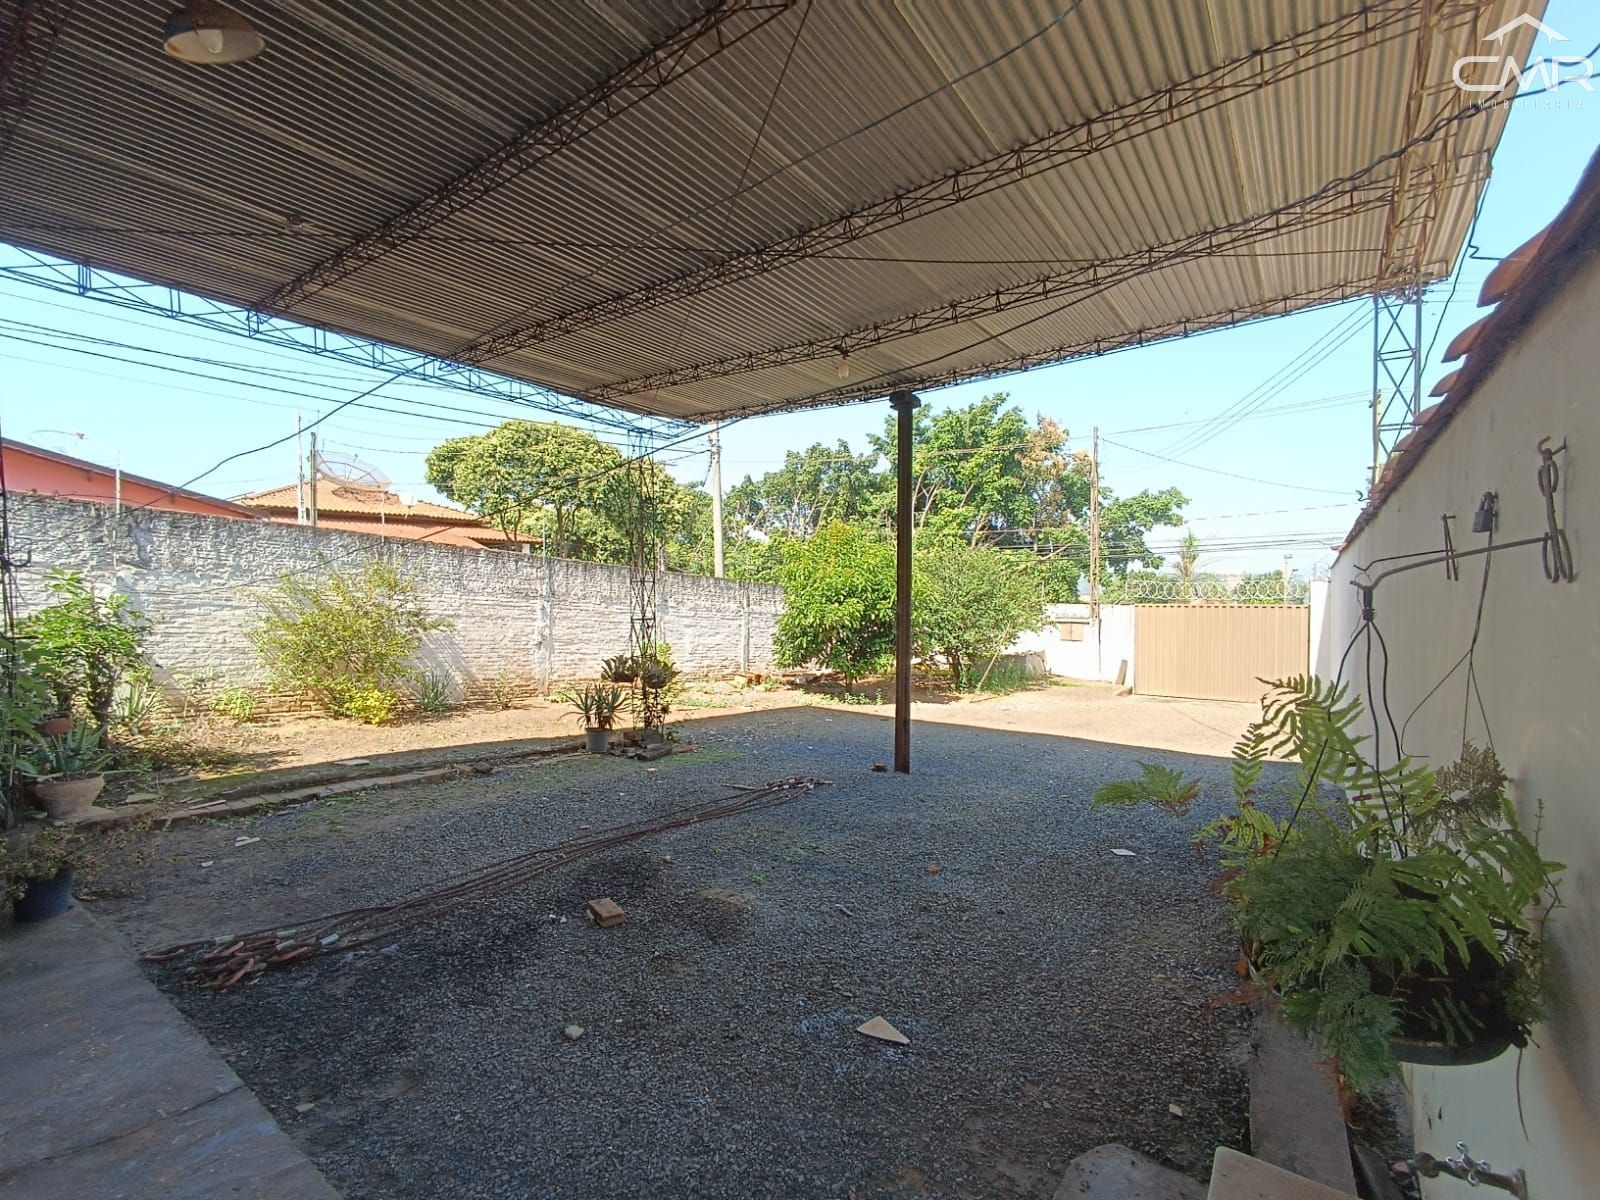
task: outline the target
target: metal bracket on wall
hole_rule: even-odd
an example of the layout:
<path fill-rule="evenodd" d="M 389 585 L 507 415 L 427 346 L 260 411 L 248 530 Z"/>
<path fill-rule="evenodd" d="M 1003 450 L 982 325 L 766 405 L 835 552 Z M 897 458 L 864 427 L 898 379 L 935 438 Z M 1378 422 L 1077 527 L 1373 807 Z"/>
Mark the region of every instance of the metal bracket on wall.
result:
<path fill-rule="evenodd" d="M 1451 529 L 1451 522 L 1454 518 L 1454 514 L 1441 514 L 1441 520 L 1443 531 L 1443 549 L 1445 573 L 1446 579 L 1453 582 L 1459 581 L 1460 575 L 1459 566 L 1457 562 Z"/>
<path fill-rule="evenodd" d="M 1549 582 L 1573 581 L 1575 577 L 1570 546 L 1566 533 L 1558 524 L 1557 501 L 1560 484 L 1560 471 L 1554 457 L 1567 450 L 1565 437 L 1559 446 L 1551 448 L 1549 436 L 1540 439 L 1535 447 L 1541 459 L 1537 474 L 1537 483 L 1544 500 L 1547 524 L 1546 544 L 1542 552 L 1544 572 Z"/>

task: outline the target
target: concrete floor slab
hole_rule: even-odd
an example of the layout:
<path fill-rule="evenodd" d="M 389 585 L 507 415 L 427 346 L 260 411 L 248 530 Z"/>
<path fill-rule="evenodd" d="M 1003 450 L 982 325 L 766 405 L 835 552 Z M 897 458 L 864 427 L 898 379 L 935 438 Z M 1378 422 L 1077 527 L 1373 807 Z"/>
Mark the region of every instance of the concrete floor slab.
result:
<path fill-rule="evenodd" d="M 48 923 L 0 928 L 0 1043 L 0 1129 L 0 1200 L 45 1200 L 57 1196 L 94 1200 L 144 1196 L 330 1199 L 337 1196 L 211 1047 L 144 978 L 123 938 L 79 907 Z"/>
<path fill-rule="evenodd" d="M 1054 1195 L 1054 1200 L 1205 1200 L 1206 1188 L 1194 1179 L 1165 1167 L 1146 1156 L 1123 1145 L 1113 1143 L 1097 1147 L 1075 1158 L 1069 1165 Z"/>
<path fill-rule="evenodd" d="M 1330 1069 L 1316 1059 L 1315 1052 L 1305 1038 L 1286 1023 L 1276 1002 L 1270 1002 L 1261 1011 L 1255 1025 L 1249 1069 L 1251 1146 L 1255 1157 L 1348 1195 L 1356 1191 L 1348 1134 Z"/>
<path fill-rule="evenodd" d="M 1225 1147 L 1219 1147 L 1215 1155 L 1208 1200 L 1351 1200 L 1355 1192 L 1332 1188 L 1256 1158 Z"/>

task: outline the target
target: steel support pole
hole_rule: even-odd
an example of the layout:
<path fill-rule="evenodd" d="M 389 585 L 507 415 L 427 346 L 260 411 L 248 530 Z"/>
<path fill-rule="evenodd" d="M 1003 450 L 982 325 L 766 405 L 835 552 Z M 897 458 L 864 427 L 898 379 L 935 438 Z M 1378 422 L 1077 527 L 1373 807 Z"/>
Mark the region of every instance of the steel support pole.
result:
<path fill-rule="evenodd" d="M 903 774 L 910 773 L 912 680 L 911 675 L 912 642 L 912 447 L 914 432 L 914 412 L 921 402 L 912 391 L 898 391 L 891 396 L 891 405 L 898 416 L 897 431 L 896 480 L 897 490 L 896 516 L 895 696 L 894 739 L 894 771 Z"/>

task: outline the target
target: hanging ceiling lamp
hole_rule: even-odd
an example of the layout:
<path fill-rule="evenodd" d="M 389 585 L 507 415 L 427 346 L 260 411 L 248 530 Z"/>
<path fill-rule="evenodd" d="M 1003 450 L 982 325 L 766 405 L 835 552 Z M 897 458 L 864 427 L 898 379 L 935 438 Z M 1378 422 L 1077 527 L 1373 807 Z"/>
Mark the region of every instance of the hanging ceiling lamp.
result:
<path fill-rule="evenodd" d="M 192 64 L 231 64 L 252 58 L 262 50 L 265 44 L 262 36 L 245 17 L 226 5 L 212 0 L 193 0 L 170 14 L 165 27 L 163 48 L 168 55 Z"/>

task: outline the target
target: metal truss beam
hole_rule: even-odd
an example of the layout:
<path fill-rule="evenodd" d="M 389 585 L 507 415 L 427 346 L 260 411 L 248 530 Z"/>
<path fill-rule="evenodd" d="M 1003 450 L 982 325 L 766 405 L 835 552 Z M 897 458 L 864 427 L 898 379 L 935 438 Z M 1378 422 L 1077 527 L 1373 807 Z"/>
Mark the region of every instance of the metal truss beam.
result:
<path fill-rule="evenodd" d="M 918 371 L 915 376 L 866 386 L 844 386 L 816 394 L 800 404 L 778 402 L 717 411 L 720 419 L 748 418 L 791 409 L 829 406 L 878 398 L 898 388 L 915 385 L 919 392 L 1031 370 L 1077 359 L 1098 356 L 1214 331 L 1253 320 L 1305 311 L 1370 295 L 1366 284 L 1340 283 L 1165 323 L 1109 337 L 1084 340 L 1022 355 L 1014 354 L 940 371 Z"/>
<path fill-rule="evenodd" d="M 1237 252 L 1281 236 L 1386 208 L 1391 198 L 1390 184 L 1384 180 L 1312 197 L 1221 228 L 1190 235 L 1106 261 L 1099 261 L 1021 283 L 942 303 L 895 319 L 841 334 L 637 377 L 590 390 L 589 396 L 602 404 L 635 394 L 663 391 L 687 384 L 807 362 L 835 359 L 936 330 L 967 324 L 1025 306 L 1059 300 L 1052 314 L 1147 274 L 1222 253 Z"/>
<path fill-rule="evenodd" d="M 1373 375 L 1373 455 L 1370 480 L 1374 485 L 1398 442 L 1414 428 L 1421 405 L 1422 391 L 1422 325 L 1421 290 L 1399 296 L 1379 294 L 1373 297 L 1374 330 Z"/>
<path fill-rule="evenodd" d="M 1410 293 L 1423 284 L 1429 237 L 1460 167 L 1462 127 L 1458 122 L 1425 143 L 1410 146 L 1398 157 L 1392 198 L 1374 290 L 1380 293 Z M 1492 15 L 1487 6 L 1475 6 L 1463 14 L 1454 0 L 1422 0 L 1418 17 L 1418 31 L 1410 69 L 1411 83 L 1401 132 L 1403 144 L 1408 144 L 1464 104 L 1464 94 L 1453 84 L 1449 60 L 1456 51 L 1457 39 L 1440 35 L 1449 18 L 1465 14 L 1474 24 L 1474 45 L 1488 33 Z"/>
<path fill-rule="evenodd" d="M 670 279 L 480 339 L 463 351 L 463 360 L 480 363 L 589 327 L 609 322 L 768 272 L 790 263 L 836 251 L 862 239 L 999 190 L 1129 142 L 1406 34 L 1416 26 L 1415 5 L 1408 0 L 1379 0 L 1356 11 L 1286 37 L 1219 66 L 943 176 L 762 247 L 744 251 Z"/>
<path fill-rule="evenodd" d="M 590 404 L 552 390 L 421 353 L 282 320 L 263 321 L 253 310 L 218 302 L 165 286 L 116 275 L 86 264 L 56 258 L 13 245 L 11 255 L 0 259 L 0 277 L 172 319 L 184 323 L 308 353 L 357 367 L 403 375 L 405 380 L 491 398 L 548 414 L 628 433 L 648 430 L 662 436 L 686 433 L 694 427 L 688 422 L 640 416 Z"/>
<path fill-rule="evenodd" d="M 600 128 L 726 50 L 791 8 L 795 0 L 720 0 L 715 5 L 556 114 L 532 125 L 478 164 L 434 190 L 427 197 L 342 248 L 273 293 L 258 306 L 269 317 L 290 314 L 301 302 L 363 269 Z"/>
<path fill-rule="evenodd" d="M 74 6 L 72 0 L 53 2 L 49 0 L 17 0 L 2 7 L 11 11 L 0 46 L 0 160 L 4 157 L 25 113 L 27 105 L 42 75 L 49 57 Z"/>

